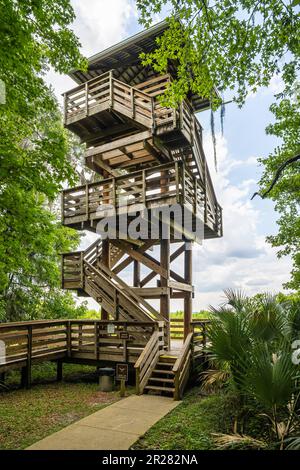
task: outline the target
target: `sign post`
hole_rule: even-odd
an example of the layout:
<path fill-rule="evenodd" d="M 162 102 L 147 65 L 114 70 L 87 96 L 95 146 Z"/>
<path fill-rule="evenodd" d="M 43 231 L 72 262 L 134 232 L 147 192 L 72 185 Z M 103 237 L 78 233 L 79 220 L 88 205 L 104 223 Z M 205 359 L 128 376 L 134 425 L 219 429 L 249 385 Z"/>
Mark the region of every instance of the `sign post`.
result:
<path fill-rule="evenodd" d="M 125 363 L 121 364 L 117 364 L 116 367 L 116 379 L 120 381 L 120 396 L 123 397 L 125 396 L 126 387 L 126 383 L 128 380 L 128 364 L 123 364 Z"/>

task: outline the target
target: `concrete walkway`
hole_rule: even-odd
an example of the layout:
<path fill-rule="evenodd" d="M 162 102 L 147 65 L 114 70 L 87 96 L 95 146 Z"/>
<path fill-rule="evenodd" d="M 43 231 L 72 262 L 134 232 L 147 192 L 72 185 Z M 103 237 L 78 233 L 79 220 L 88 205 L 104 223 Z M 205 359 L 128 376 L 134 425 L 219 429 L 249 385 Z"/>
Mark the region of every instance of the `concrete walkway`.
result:
<path fill-rule="evenodd" d="M 174 401 L 170 398 L 166 397 L 147 395 L 136 396 L 132 395 L 100 410 L 57 432 L 30 446 L 27 450 L 125 450 L 130 448 L 137 440 L 141 436 L 158 421 L 177 406 L 180 402 Z"/>

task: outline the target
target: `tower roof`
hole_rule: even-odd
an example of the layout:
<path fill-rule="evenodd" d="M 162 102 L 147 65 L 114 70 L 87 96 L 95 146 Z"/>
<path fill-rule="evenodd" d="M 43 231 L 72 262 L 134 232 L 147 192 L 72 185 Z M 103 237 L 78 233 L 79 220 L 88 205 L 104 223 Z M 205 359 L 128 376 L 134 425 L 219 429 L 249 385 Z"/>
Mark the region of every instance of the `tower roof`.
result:
<path fill-rule="evenodd" d="M 168 24 L 165 20 L 124 40 L 88 58 L 88 70 L 84 72 L 77 70 L 71 71 L 70 76 L 79 84 L 83 83 L 114 68 L 114 76 L 120 80 L 125 82 L 133 86 L 138 83 L 145 81 L 156 74 L 150 66 L 145 67 L 141 63 L 140 54 L 144 52 L 148 53 L 155 50 L 156 46 L 156 38 L 162 35 L 164 31 L 168 28 Z M 195 93 L 191 93 L 190 98 L 195 111 L 200 111 L 206 109 L 210 106 L 209 100 L 205 100 Z M 176 64 L 172 63 L 170 66 L 170 73 L 175 76 L 176 72 Z"/>

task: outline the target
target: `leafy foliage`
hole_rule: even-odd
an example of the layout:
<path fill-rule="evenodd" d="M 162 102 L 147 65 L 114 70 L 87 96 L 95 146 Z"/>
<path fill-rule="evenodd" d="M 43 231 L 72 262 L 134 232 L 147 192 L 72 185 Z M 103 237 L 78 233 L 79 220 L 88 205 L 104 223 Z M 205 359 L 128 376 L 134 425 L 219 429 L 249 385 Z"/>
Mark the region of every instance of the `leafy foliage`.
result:
<path fill-rule="evenodd" d="M 66 73 L 73 68 L 83 68 L 86 64 L 79 51 L 79 41 L 68 27 L 74 19 L 74 12 L 68 0 L 42 1 L 0 0 L 0 40 L 1 44 L 0 69 L 0 80 L 5 83 L 6 95 L 5 103 L 0 105 L 0 317 L 2 321 L 15 319 L 40 317 L 43 305 L 45 315 L 50 315 L 50 309 L 55 315 L 64 308 L 75 306 L 70 296 L 62 293 L 58 288 L 59 284 L 58 253 L 76 247 L 79 238 L 71 231 L 60 226 L 47 206 L 54 201 L 64 182 L 74 183 L 76 177 L 72 161 L 68 156 L 70 152 L 69 136 L 63 127 L 57 102 L 43 78 L 50 66 L 57 72 Z"/>
<path fill-rule="evenodd" d="M 256 92 L 259 87 L 268 86 L 273 77 L 281 78 L 283 82 L 283 91 L 275 96 L 275 102 L 270 106 L 275 118 L 275 123 L 268 126 L 267 133 L 279 137 L 283 142 L 271 154 L 260 159 L 265 171 L 260 184 L 262 192 L 268 187 L 280 165 L 294 155 L 299 154 L 300 144 L 300 115 L 299 110 L 300 96 L 300 87 L 298 82 L 300 59 L 300 15 L 299 0 L 288 2 L 280 0 L 224 0 L 220 1 L 200 0 L 137 0 L 141 23 L 149 26 L 153 17 L 161 12 L 167 3 L 170 11 L 168 19 L 170 27 L 157 41 L 157 48 L 149 54 L 142 54 L 144 65 L 150 65 L 159 73 L 166 73 L 171 60 L 177 65 L 177 76 L 165 95 L 164 101 L 172 106 L 186 97 L 190 90 L 211 101 L 212 111 L 221 106 L 222 98 L 214 91 L 230 92 L 239 106 L 243 105 L 248 94 Z M 292 255 L 294 266 L 291 282 L 286 286 L 298 289 L 300 285 L 300 256 L 299 251 L 300 229 L 299 206 L 299 161 L 287 168 L 278 183 L 268 196 L 274 200 L 280 216 L 278 223 L 279 230 L 277 235 L 268 237 L 268 241 L 275 247 L 280 247 L 279 256 Z M 212 120 L 212 135 L 214 140 L 213 122 Z M 221 123 L 224 114 L 221 108 Z"/>
<path fill-rule="evenodd" d="M 230 378 L 243 404 L 248 400 L 254 399 L 265 411 L 265 415 L 271 423 L 275 435 L 283 448 L 285 438 L 289 435 L 297 418 L 296 410 L 299 406 L 300 390 L 297 367 L 292 360 L 292 342 L 297 335 L 295 329 L 295 306 L 287 300 L 283 303 L 268 294 L 257 296 L 253 299 L 243 298 L 241 293 L 235 293 L 227 291 L 228 305 L 213 310 L 214 317 L 208 332 L 210 343 L 209 350 L 212 356 L 220 365 L 221 372 L 230 370 Z"/>

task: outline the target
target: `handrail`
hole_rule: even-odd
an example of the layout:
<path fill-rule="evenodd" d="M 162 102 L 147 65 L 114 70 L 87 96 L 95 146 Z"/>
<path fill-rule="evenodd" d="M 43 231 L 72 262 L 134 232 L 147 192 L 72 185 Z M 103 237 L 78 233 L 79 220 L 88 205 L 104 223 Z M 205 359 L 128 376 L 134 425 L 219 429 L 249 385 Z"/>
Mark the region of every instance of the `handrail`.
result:
<path fill-rule="evenodd" d="M 189 333 L 185 340 L 184 344 L 179 356 L 174 365 L 172 371 L 174 374 L 174 385 L 175 389 L 174 394 L 174 399 L 178 400 L 181 398 L 189 376 L 189 372 L 191 365 L 192 347 L 193 333 Z"/>
<path fill-rule="evenodd" d="M 144 388 L 146 385 L 148 380 L 151 375 L 157 361 L 164 348 L 165 344 L 164 326 L 164 322 L 158 322 L 158 331 L 154 332 L 149 340 L 134 366 L 136 371 L 136 388 L 137 394 L 143 393 Z"/>
<path fill-rule="evenodd" d="M 83 261 L 85 271 L 85 266 L 89 270 L 96 274 L 98 278 L 108 283 L 114 290 L 118 292 L 118 296 L 116 296 L 116 301 L 119 302 L 119 297 L 125 297 L 130 304 L 140 311 L 141 314 L 149 318 L 149 320 L 156 320 L 161 316 L 150 305 L 130 289 L 118 276 L 113 273 L 100 262 L 99 263 L 98 269 L 86 261 Z M 106 272 L 110 272 L 111 278 L 107 275 L 103 274 Z M 114 281 L 116 282 L 112 282 L 111 277 Z M 89 282 L 89 275 L 87 278 Z"/>
<path fill-rule="evenodd" d="M 64 94 L 64 122 L 66 125 L 71 122 L 73 118 L 79 115 L 79 119 L 96 113 L 100 110 L 112 108 L 118 111 L 122 111 L 146 126 L 151 128 L 153 124 L 153 113 L 154 99 L 152 96 L 113 77 L 112 70 L 87 81 Z"/>
<path fill-rule="evenodd" d="M 62 360 L 67 358 L 71 360 L 79 357 L 88 360 L 114 360 L 114 354 L 120 360 L 133 362 L 142 351 L 158 324 L 152 321 L 141 321 L 90 320 L 65 319 L 61 320 L 44 320 L 4 323 L 0 324 L 0 341 L 5 345 L 4 352 L 1 357 L 0 372 L 14 368 L 24 368 L 24 375 L 25 385 L 30 386 L 32 362 L 37 361 Z M 121 336 L 121 332 L 127 332 L 128 339 L 124 341 Z M 111 332 L 107 327 L 108 324 L 116 326 Z"/>

